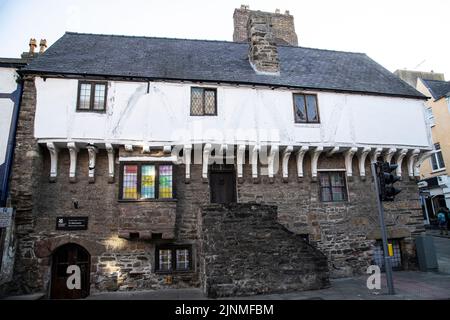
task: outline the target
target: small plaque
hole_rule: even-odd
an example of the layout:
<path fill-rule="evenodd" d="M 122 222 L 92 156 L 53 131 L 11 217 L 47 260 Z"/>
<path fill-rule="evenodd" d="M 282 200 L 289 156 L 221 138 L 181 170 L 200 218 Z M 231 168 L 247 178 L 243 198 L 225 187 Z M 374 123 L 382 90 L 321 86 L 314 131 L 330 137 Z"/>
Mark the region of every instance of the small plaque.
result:
<path fill-rule="evenodd" d="M 11 208 L 7 208 L 1 207 L 0 210 L 0 228 L 6 228 L 10 226 L 11 224 L 13 212 L 13 209 Z"/>
<path fill-rule="evenodd" d="M 56 230 L 69 230 L 67 231 L 76 230 L 87 230 L 88 224 L 88 217 L 57 217 L 56 224 Z"/>

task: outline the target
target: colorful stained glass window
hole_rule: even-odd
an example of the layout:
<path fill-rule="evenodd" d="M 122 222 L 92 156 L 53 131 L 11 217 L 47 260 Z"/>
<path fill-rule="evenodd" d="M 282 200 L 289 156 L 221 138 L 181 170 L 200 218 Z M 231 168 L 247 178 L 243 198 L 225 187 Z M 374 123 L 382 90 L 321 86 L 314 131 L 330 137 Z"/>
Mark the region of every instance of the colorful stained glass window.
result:
<path fill-rule="evenodd" d="M 156 198 L 155 197 L 155 177 L 156 173 L 155 169 L 155 165 L 142 165 L 141 168 L 141 198 L 146 199 Z"/>
<path fill-rule="evenodd" d="M 122 192 L 123 196 L 123 199 L 136 199 L 138 198 L 137 187 L 137 181 L 138 166 L 136 165 L 124 165 L 123 174 L 123 188 Z"/>
<path fill-rule="evenodd" d="M 172 198 L 172 165 L 160 165 L 159 168 L 159 198 Z"/>

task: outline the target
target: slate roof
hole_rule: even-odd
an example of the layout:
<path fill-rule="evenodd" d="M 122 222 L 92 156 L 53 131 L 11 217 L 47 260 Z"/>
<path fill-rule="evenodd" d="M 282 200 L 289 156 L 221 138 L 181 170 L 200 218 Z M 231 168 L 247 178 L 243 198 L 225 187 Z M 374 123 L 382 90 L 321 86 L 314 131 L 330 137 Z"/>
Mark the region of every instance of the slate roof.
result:
<path fill-rule="evenodd" d="M 424 96 L 364 54 L 288 46 L 278 46 L 281 69 L 279 76 L 256 74 L 248 60 L 248 44 L 222 41 L 175 39 L 164 38 L 87 34 L 66 32 L 63 36 L 21 71 L 25 73 L 40 73 L 132 77 L 139 78 L 208 81 L 295 87 L 301 88 L 356 92 L 419 98 L 424 98 Z"/>
<path fill-rule="evenodd" d="M 450 96 L 450 81 L 446 82 L 447 81 L 429 80 L 421 79 L 422 81 L 429 90 L 432 96 L 435 100 L 438 100 L 443 97 Z"/>

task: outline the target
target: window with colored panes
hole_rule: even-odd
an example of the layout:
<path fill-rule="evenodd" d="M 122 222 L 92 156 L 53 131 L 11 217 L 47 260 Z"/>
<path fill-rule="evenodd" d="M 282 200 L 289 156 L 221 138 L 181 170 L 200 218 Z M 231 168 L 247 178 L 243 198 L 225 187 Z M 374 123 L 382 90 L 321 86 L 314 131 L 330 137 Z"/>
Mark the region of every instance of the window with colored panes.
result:
<path fill-rule="evenodd" d="M 294 102 L 294 115 L 296 123 L 319 123 L 319 116 L 317 100 L 317 96 L 309 94 L 293 94 Z"/>
<path fill-rule="evenodd" d="M 172 165 L 160 164 L 124 164 L 122 171 L 122 186 L 121 199 L 126 200 L 137 200 L 160 199 L 169 199 L 173 198 L 173 174 Z"/>
<path fill-rule="evenodd" d="M 330 171 L 328 172 L 319 172 L 320 196 L 321 202 L 332 202 L 347 201 L 347 193 L 345 177 L 345 172 L 335 171 Z"/>

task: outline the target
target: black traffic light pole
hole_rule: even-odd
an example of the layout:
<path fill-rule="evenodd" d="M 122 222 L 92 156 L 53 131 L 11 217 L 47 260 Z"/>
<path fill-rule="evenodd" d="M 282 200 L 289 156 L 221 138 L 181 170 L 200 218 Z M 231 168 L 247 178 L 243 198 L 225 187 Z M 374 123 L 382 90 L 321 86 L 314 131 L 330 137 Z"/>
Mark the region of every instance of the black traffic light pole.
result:
<path fill-rule="evenodd" d="M 377 202 L 379 214 L 379 219 L 381 230 L 383 246 L 385 264 L 385 268 L 388 288 L 388 292 L 391 296 L 395 294 L 392 274 L 392 270 L 391 261 L 388 251 L 387 234 L 385 222 L 384 217 L 384 209 L 381 200 L 379 182 L 379 178 L 378 178 L 376 169 L 377 163 L 373 162 L 371 165 L 372 173 L 374 181 L 377 199 Z M 379 170 L 382 170 L 381 165 Z"/>

